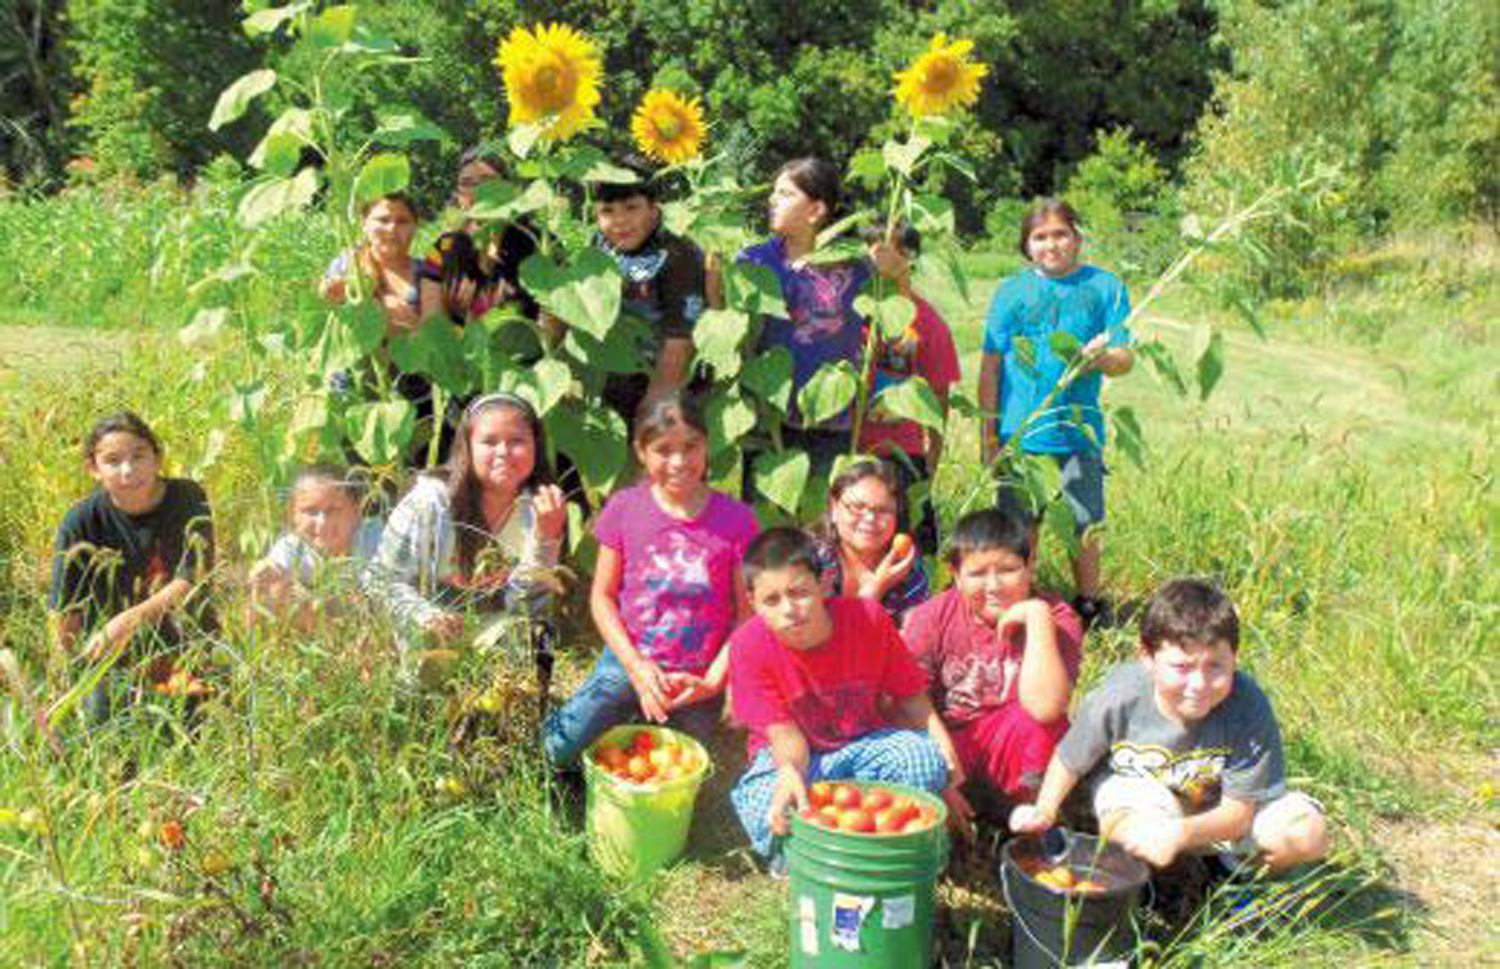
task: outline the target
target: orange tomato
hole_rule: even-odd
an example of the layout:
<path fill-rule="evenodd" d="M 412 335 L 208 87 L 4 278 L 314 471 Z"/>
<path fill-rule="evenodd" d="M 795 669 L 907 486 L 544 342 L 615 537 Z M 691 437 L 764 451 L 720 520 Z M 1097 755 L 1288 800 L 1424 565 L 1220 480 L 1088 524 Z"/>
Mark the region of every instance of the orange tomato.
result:
<path fill-rule="evenodd" d="M 842 813 L 839 808 L 831 804 L 828 804 L 818 809 L 818 814 L 821 819 L 824 826 L 836 830 L 839 826 L 840 818 Z"/>
<path fill-rule="evenodd" d="M 912 550 L 914 546 L 914 541 L 911 536 L 905 533 L 898 533 L 893 537 L 890 549 L 892 557 L 896 560 L 904 559 Z"/>
<path fill-rule="evenodd" d="M 185 843 L 185 831 L 181 822 L 176 819 L 168 819 L 161 824 L 160 831 L 161 840 L 168 849 L 175 851 L 181 849 Z"/>
<path fill-rule="evenodd" d="M 651 776 L 654 770 L 650 760 L 645 756 L 637 754 L 630 758 L 627 767 L 628 773 L 631 778 L 639 782 L 644 782 Z"/>
<path fill-rule="evenodd" d="M 889 807 L 874 814 L 875 829 L 881 833 L 896 833 L 902 831 L 907 819 L 905 813 Z"/>
<path fill-rule="evenodd" d="M 834 786 L 831 782 L 820 781 L 813 784 L 809 789 L 809 798 L 812 805 L 819 808 L 832 803 Z"/>
<path fill-rule="evenodd" d="M 892 806 L 895 798 L 890 791 L 878 788 L 865 790 L 863 797 L 861 807 L 873 814 L 878 813 Z"/>
<path fill-rule="evenodd" d="M 875 831 L 875 822 L 869 813 L 859 808 L 853 808 L 842 811 L 839 816 L 839 827 L 843 830 L 853 832 L 867 833 Z"/>
<path fill-rule="evenodd" d="M 831 803 L 842 809 L 847 810 L 860 807 L 862 800 L 860 790 L 853 786 L 842 784 L 835 784 L 833 790 Z"/>

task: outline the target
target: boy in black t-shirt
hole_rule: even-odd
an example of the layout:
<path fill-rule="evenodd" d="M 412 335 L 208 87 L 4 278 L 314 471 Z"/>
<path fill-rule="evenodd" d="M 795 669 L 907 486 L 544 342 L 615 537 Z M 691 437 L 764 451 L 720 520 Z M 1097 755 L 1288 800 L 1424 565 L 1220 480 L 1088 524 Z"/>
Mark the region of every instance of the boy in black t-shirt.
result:
<path fill-rule="evenodd" d="M 632 158 L 624 166 L 638 177 L 629 183 L 598 183 L 592 186 L 596 224 L 595 244 L 614 257 L 623 278 L 621 312 L 617 326 L 634 327 L 633 337 L 646 371 L 608 374 L 604 389 L 604 401 L 630 425 L 642 400 L 686 385 L 693 353 L 693 327 L 704 308 L 705 274 L 703 253 L 693 244 L 663 228 L 661 208 L 644 165 Z"/>

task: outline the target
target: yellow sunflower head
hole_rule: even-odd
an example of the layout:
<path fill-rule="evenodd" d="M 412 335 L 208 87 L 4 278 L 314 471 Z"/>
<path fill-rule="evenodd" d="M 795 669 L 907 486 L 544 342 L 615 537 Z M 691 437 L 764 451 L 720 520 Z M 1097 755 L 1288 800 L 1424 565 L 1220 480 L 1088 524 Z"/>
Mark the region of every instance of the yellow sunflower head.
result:
<path fill-rule="evenodd" d="M 585 36 L 565 24 L 538 25 L 534 30 L 519 26 L 500 44 L 495 62 L 501 69 L 510 107 L 510 123 L 515 124 L 532 124 L 549 121 L 545 136 L 555 140 L 566 140 L 591 120 L 600 98 L 598 85 L 602 72 L 601 59 L 593 43 Z"/>
<path fill-rule="evenodd" d="M 964 38 L 950 43 L 945 33 L 937 33 L 928 47 L 907 69 L 896 73 L 896 100 L 914 117 L 946 114 L 955 108 L 971 106 L 977 99 L 981 79 L 988 74 L 988 66 L 970 60 L 973 42 Z"/>
<path fill-rule="evenodd" d="M 671 90 L 658 89 L 648 92 L 634 114 L 632 121 L 632 132 L 637 145 L 644 153 L 669 164 L 677 164 L 698 156 L 707 131 L 698 98 L 685 99 Z"/>

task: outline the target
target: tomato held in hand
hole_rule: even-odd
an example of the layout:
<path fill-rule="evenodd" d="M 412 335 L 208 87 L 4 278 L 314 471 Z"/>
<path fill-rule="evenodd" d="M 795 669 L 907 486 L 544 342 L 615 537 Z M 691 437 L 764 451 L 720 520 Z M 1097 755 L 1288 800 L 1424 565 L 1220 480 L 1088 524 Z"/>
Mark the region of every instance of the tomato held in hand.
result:
<path fill-rule="evenodd" d="M 898 533 L 893 537 L 890 550 L 893 559 L 899 561 L 907 557 L 911 552 L 914 546 L 914 541 L 911 536 L 905 533 Z"/>

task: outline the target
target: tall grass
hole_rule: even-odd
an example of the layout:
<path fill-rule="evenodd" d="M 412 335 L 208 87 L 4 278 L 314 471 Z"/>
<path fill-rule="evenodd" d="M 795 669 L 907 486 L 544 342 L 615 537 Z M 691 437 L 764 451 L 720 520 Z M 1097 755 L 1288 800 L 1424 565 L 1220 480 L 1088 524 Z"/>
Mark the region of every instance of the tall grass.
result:
<path fill-rule="evenodd" d="M 679 947 L 748 948 L 750 965 L 782 964 L 784 895 L 733 854 L 701 857 L 645 891 L 626 890 L 595 873 L 582 852 L 574 797 L 549 785 L 536 751 L 494 724 L 455 740 L 456 703 L 411 696 L 388 660 L 389 631 L 355 617 L 309 636 L 241 623 L 238 577 L 279 528 L 282 500 L 266 482 L 297 388 L 272 382 L 255 422 L 232 422 L 218 404 L 223 388 L 248 378 L 248 348 L 229 341 L 187 353 L 171 331 L 202 293 L 192 289 L 230 250 L 232 191 L 209 186 L 190 196 L 156 185 L 129 194 L 86 188 L 37 204 L 0 201 L 0 261 L 22 275 L 0 323 L 92 324 L 125 332 L 0 371 L 0 645 L 17 652 L 39 690 L 49 668 L 43 607 L 53 531 L 67 507 L 89 490 L 76 441 L 98 415 L 128 406 L 141 412 L 165 438 L 169 471 L 203 479 L 215 509 L 227 633 L 197 648 L 227 671 L 227 699 L 210 705 L 191 740 L 170 703 L 128 728 L 92 735 L 66 724 L 64 758 L 17 725 L 0 757 L 0 808 L 41 810 L 46 830 L 0 829 L 0 964 L 239 963 L 574 965 L 640 964 L 646 924 L 662 924 Z M 1390 266 L 1301 305 L 1274 308 L 1269 346 L 1233 333 L 1225 388 L 1207 404 L 1185 404 L 1139 373 L 1111 386 L 1112 401 L 1134 405 L 1155 447 L 1148 467 L 1113 466 L 1106 566 L 1115 597 L 1137 603 L 1166 577 L 1187 572 L 1217 577 L 1240 607 L 1246 633 L 1241 657 L 1277 702 L 1295 783 L 1322 797 L 1343 832 L 1338 866 L 1311 880 L 1298 900 L 1314 915 L 1251 934 L 1227 932 L 1217 915 L 1152 942 L 1162 965 L 1351 963 L 1414 946 L 1408 909 L 1390 918 L 1373 820 L 1444 818 L 1470 803 L 1495 735 L 1495 658 L 1486 634 L 1495 621 L 1493 407 L 1494 274 L 1411 244 L 1387 254 Z M 329 252 L 310 224 L 289 219 L 260 250 L 248 307 L 271 318 L 300 311 Z M 949 522 L 977 479 L 973 427 L 955 425 L 936 494 Z M 939 294 L 972 375 L 982 305 Z M 1085 683 L 1133 649 L 1128 627 L 1090 637 Z M 1408 284 L 1441 293 L 1444 278 L 1463 290 L 1459 303 L 1399 298 Z M 1171 319 L 1202 308 L 1177 299 L 1146 324 L 1177 340 Z M 1065 590 L 1063 558 L 1048 548 L 1042 582 Z M 970 939 L 951 964 L 985 965 L 987 947 Z M 53 659 L 50 688 L 57 691 L 81 671 Z M 180 849 L 162 841 L 166 820 L 186 825 Z M 598 644 L 566 643 L 578 667 Z M 0 360 L 16 335 L 0 326 Z M 465 672 L 477 683 L 494 672 L 479 665 Z M 980 917 L 978 937 L 1000 932 Z M 206 463 L 217 430 L 223 449 Z"/>

